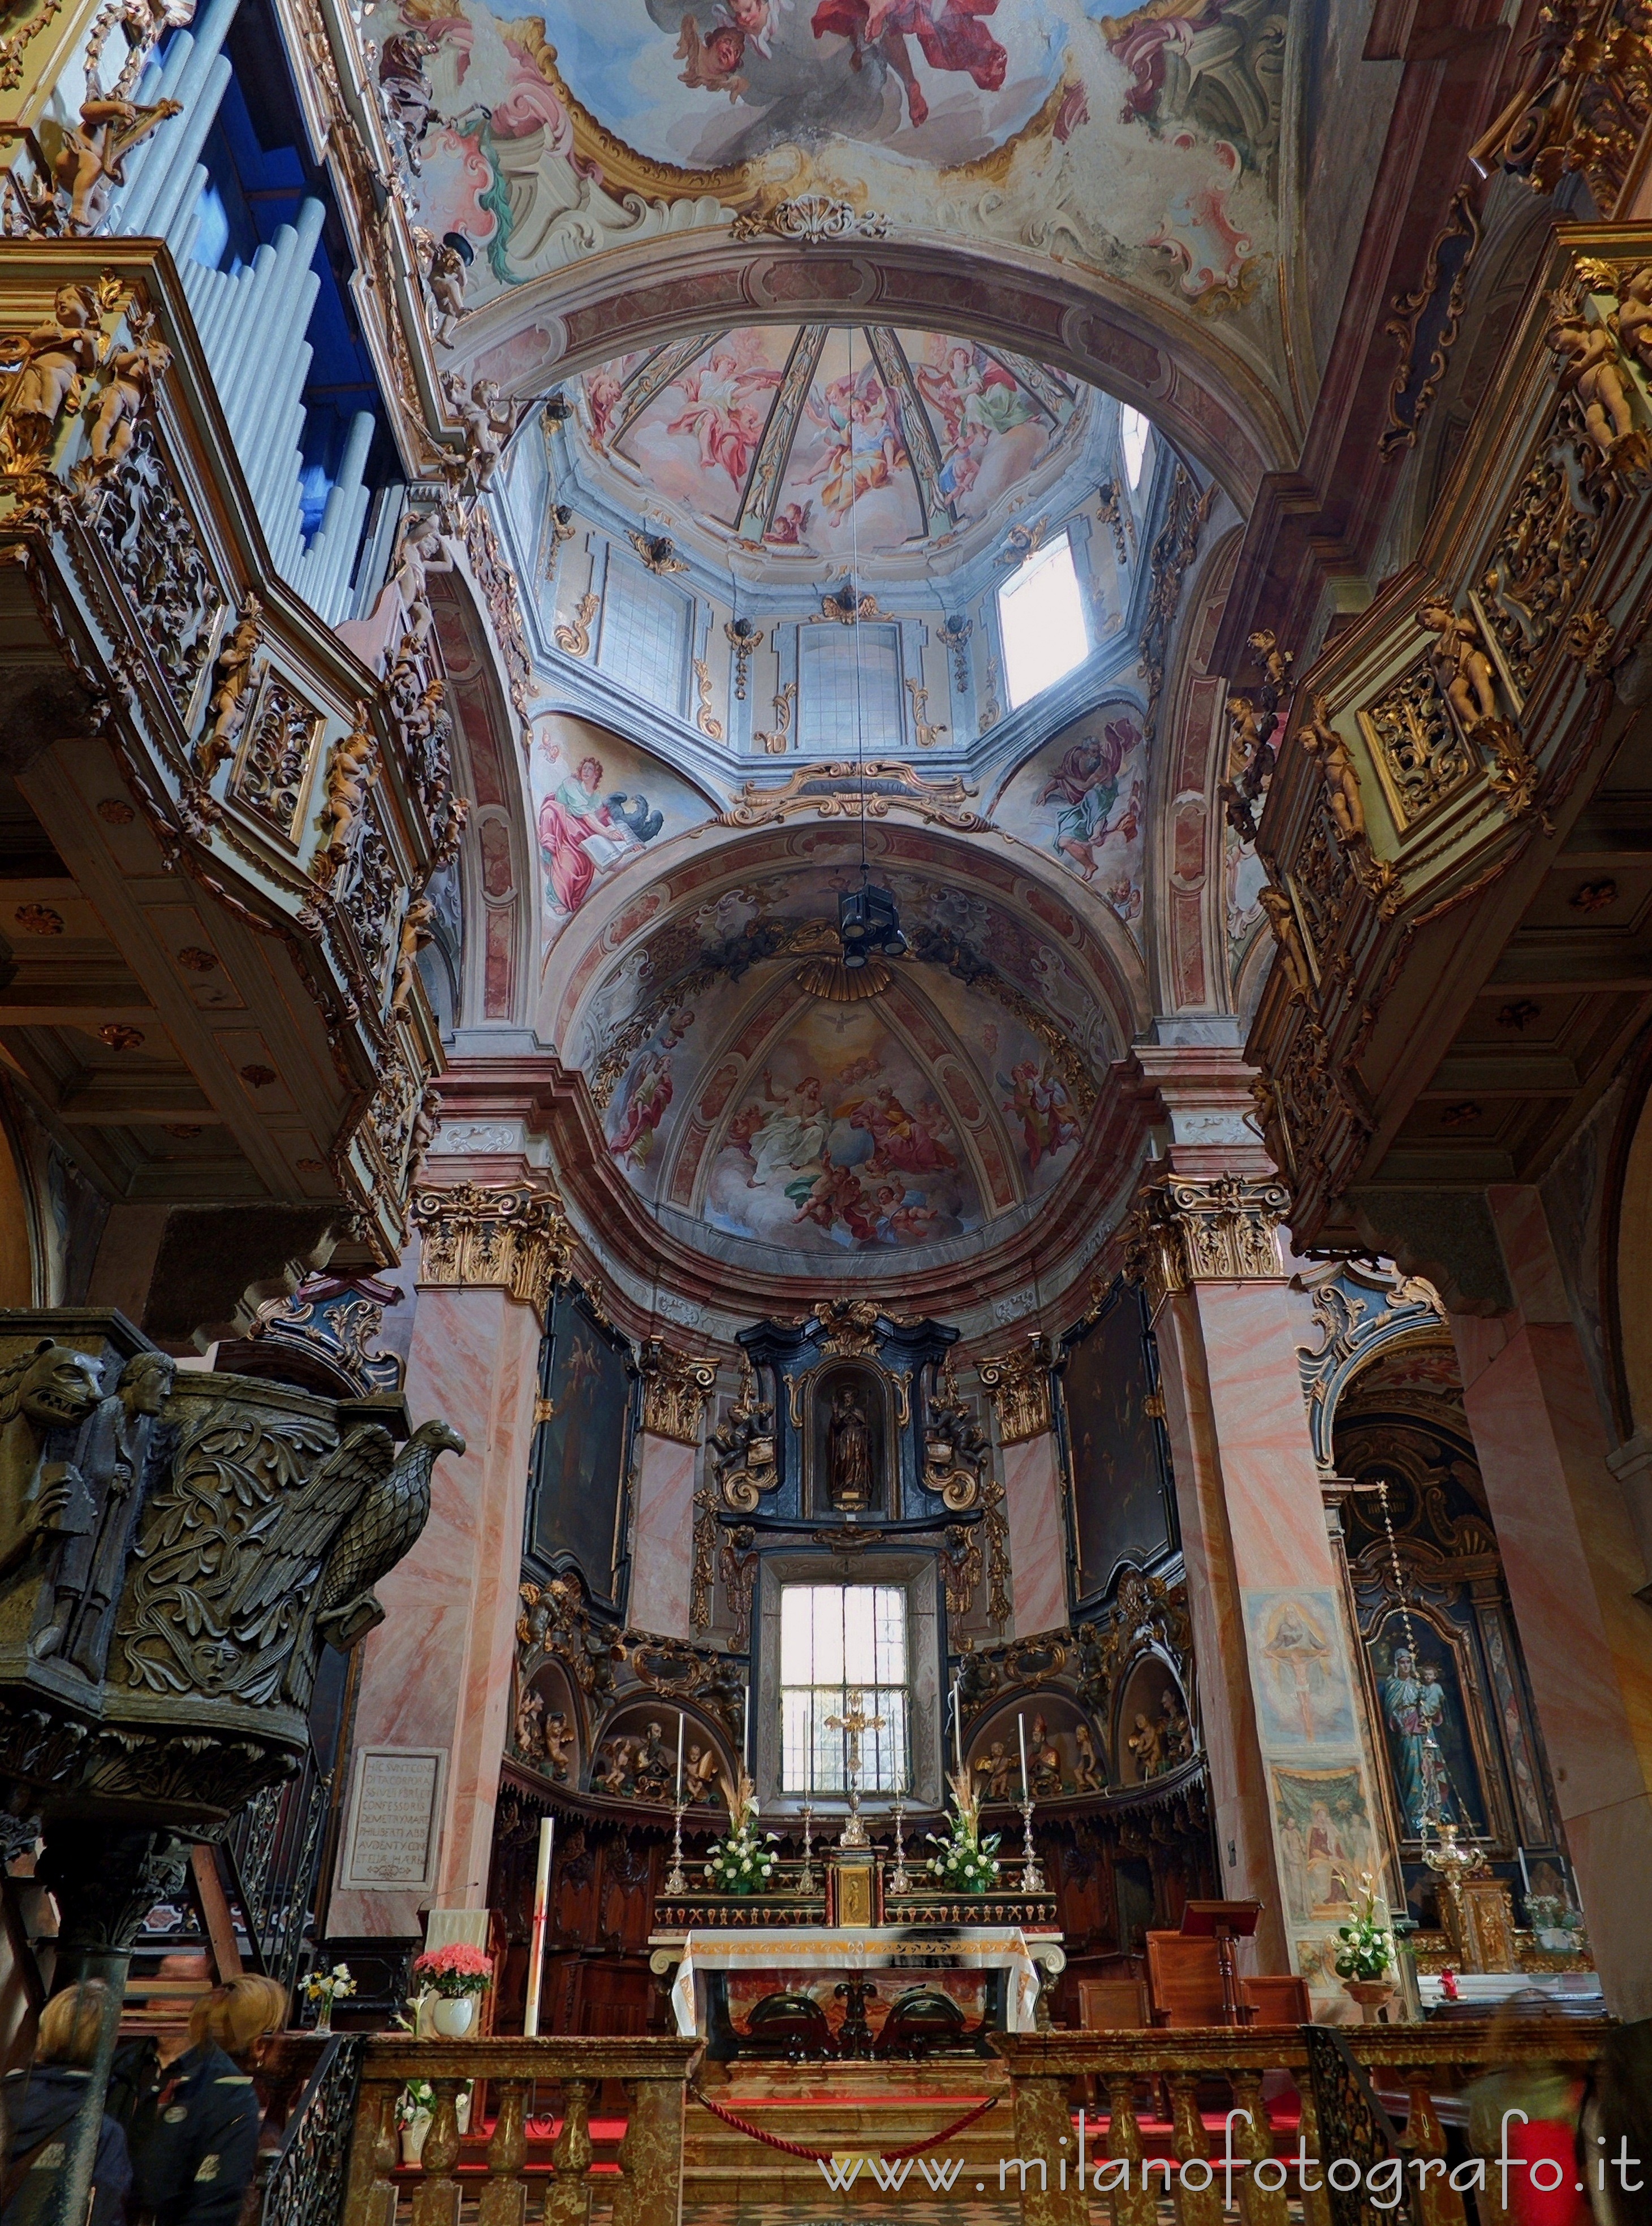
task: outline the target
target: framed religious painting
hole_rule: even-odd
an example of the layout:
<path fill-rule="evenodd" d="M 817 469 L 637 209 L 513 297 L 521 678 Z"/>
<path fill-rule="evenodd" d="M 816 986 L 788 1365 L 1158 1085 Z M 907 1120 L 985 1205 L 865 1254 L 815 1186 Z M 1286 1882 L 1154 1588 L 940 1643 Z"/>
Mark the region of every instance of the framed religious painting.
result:
<path fill-rule="evenodd" d="M 1058 1369 L 1059 1422 L 1065 1464 L 1075 1566 L 1075 1606 L 1106 1596 L 1125 1563 L 1150 1568 L 1177 1547 L 1178 1536 L 1169 1452 L 1159 1393 L 1156 1350 L 1141 1290 L 1120 1278 L 1107 1294 L 1097 1312 L 1064 1338 Z"/>
<path fill-rule="evenodd" d="M 630 1348 L 575 1285 L 557 1286 L 541 1351 L 540 1395 L 531 1468 L 524 1555 L 530 1569 L 545 1576 L 571 1562 L 577 1566 L 593 1603 L 609 1609 L 619 1606 L 626 1498 L 638 1378 Z"/>

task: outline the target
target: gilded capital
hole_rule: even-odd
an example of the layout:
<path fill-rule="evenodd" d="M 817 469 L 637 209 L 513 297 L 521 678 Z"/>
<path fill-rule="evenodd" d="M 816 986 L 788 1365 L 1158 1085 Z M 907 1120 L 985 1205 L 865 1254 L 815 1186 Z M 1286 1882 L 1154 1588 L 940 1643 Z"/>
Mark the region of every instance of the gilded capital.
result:
<path fill-rule="evenodd" d="M 1229 1175 L 1202 1180 L 1171 1174 L 1154 1179 L 1142 1192 L 1125 1229 L 1125 1272 L 1133 1281 L 1144 1284 L 1154 1307 L 1166 1295 L 1204 1281 L 1271 1280 L 1283 1274 L 1275 1230 L 1289 1205 L 1289 1192 L 1277 1179 Z"/>
<path fill-rule="evenodd" d="M 490 1186 L 466 1183 L 449 1188 L 423 1188 L 415 1193 L 411 1212 L 423 1238 L 420 1281 L 435 1287 L 504 1288 L 514 1301 L 531 1305 L 543 1323 L 546 1319 L 553 1282 L 570 1270 L 574 1242 L 561 1197 L 553 1188 L 521 1184 Z"/>
<path fill-rule="evenodd" d="M 1024 1344 L 995 1358 L 982 1360 L 978 1368 L 979 1380 L 992 1398 L 998 1421 L 1001 1442 L 1006 1445 L 1020 1442 L 1047 1432 L 1052 1428 L 1051 1355 L 1048 1339 L 1035 1332 Z"/>
<path fill-rule="evenodd" d="M 655 1339 L 642 1345 L 638 1358 L 644 1384 L 643 1430 L 689 1446 L 698 1446 L 706 1402 L 715 1387 L 716 1365 L 708 1358 L 682 1353 Z"/>

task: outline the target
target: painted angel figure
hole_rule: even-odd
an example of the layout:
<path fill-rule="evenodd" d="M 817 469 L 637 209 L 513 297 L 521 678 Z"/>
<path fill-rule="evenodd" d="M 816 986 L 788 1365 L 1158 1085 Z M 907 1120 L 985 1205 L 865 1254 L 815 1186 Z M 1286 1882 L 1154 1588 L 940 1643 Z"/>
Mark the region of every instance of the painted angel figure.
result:
<path fill-rule="evenodd" d="M 696 438 L 703 469 L 723 468 L 736 488 L 742 487 L 763 433 L 763 414 L 753 405 L 755 396 L 779 385 L 782 374 L 759 366 L 742 371 L 735 357 L 726 350 L 715 349 L 706 366 L 680 382 L 687 404 L 667 425 L 670 434 L 688 433 Z"/>
<path fill-rule="evenodd" d="M 894 472 L 905 463 L 905 452 L 880 378 L 869 368 L 858 375 L 847 374 L 829 383 L 818 406 L 811 392 L 804 405 L 808 415 L 827 433 L 824 454 L 804 476 L 804 482 L 821 480 L 821 501 L 833 518 L 843 518 L 862 495 L 888 484 Z"/>
<path fill-rule="evenodd" d="M 1096 854 L 1111 830 L 1110 817 L 1118 798 L 1121 770 L 1125 754 L 1140 738 L 1133 722 L 1122 718 L 1107 723 L 1102 738 L 1085 736 L 1070 748 L 1038 796 L 1039 804 L 1058 804 L 1053 846 L 1077 864 L 1083 881 L 1092 880 L 1100 862 Z"/>
<path fill-rule="evenodd" d="M 819 0 L 810 22 L 816 38 L 830 34 L 853 41 L 856 68 L 867 52 L 876 52 L 894 73 L 905 89 L 909 121 L 915 129 L 928 120 L 928 102 L 918 85 L 906 40 L 915 36 L 925 61 L 934 69 L 968 73 L 982 91 L 998 91 L 1005 82 L 1008 57 L 1006 48 L 990 35 L 981 19 L 995 12 L 998 0 Z"/>

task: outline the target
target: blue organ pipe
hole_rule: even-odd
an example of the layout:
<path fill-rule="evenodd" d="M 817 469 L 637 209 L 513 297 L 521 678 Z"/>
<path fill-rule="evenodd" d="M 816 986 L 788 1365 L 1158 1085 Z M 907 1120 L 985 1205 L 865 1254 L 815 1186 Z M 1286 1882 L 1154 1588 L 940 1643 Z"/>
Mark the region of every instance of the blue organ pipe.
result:
<path fill-rule="evenodd" d="M 177 119 L 178 137 L 168 150 L 169 160 L 164 177 L 157 181 L 153 207 L 146 220 L 148 229 L 173 243 L 180 225 L 192 221 L 198 196 L 194 188 L 194 174 L 203 147 L 233 72 L 226 57 L 215 58 L 195 105 Z"/>
<path fill-rule="evenodd" d="M 163 124 L 143 149 L 143 161 L 130 180 L 114 219 L 114 228 L 129 234 L 141 233 L 151 222 L 154 207 L 167 181 L 192 169 L 216 115 L 232 71 L 220 52 L 238 10 L 238 0 L 214 0 L 202 18 L 175 39 L 162 74 L 162 95 L 180 100 L 184 113 L 172 124 Z"/>
<path fill-rule="evenodd" d="M 261 243 L 242 277 L 220 343 L 219 359 L 213 366 L 220 402 L 234 429 L 239 425 L 238 394 L 243 358 L 251 345 L 258 308 L 265 298 L 270 273 L 276 264 L 282 235 L 277 234 L 276 243 Z"/>

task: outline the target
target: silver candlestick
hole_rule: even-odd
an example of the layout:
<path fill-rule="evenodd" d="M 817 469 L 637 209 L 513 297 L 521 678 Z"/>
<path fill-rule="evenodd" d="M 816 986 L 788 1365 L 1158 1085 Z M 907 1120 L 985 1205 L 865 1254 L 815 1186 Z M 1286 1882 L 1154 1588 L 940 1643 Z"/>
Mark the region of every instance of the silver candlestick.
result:
<path fill-rule="evenodd" d="M 803 1866 L 797 1882 L 797 1891 L 801 1895 L 812 1895 L 816 1889 L 816 1883 L 811 1862 L 812 1806 L 806 1802 L 803 1809 Z"/>
<path fill-rule="evenodd" d="M 887 1881 L 889 1892 L 897 1896 L 905 1895 L 912 1890 L 912 1880 L 905 1864 L 903 1839 L 904 1834 L 904 1799 L 898 1794 L 893 1809 L 895 1863 Z"/>
<path fill-rule="evenodd" d="M 1024 1798 L 1020 1805 L 1024 1828 L 1024 1859 L 1021 1873 L 1021 1892 L 1030 1894 L 1042 1894 L 1046 1891 L 1045 1881 L 1035 1852 L 1032 1829 L 1032 1800 L 1028 1797 Z"/>
<path fill-rule="evenodd" d="M 680 1801 L 674 1805 L 674 1837 L 672 1866 L 664 1882 L 663 1891 L 667 1895 L 684 1894 L 689 1889 L 683 1863 L 682 1836 L 682 1825 L 684 1810 L 683 1805 Z"/>

